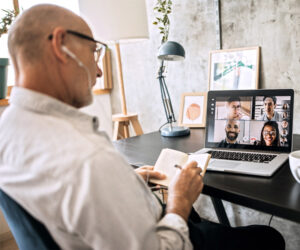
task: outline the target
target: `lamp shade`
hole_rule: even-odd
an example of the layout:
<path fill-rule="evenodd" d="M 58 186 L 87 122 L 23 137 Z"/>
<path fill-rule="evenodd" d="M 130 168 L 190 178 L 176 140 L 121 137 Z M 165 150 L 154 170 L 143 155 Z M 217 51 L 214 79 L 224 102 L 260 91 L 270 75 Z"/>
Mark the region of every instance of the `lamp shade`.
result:
<path fill-rule="evenodd" d="M 107 42 L 126 42 L 149 38 L 148 29 L 148 24 L 145 0 L 79 0 L 79 6 L 80 12 L 83 17 L 91 26 L 94 33 L 97 38 Z"/>
<path fill-rule="evenodd" d="M 185 57 L 185 51 L 183 47 L 178 43 L 173 41 L 168 41 L 161 45 L 160 49 L 159 47 L 158 58 L 162 60 L 172 61 L 183 60 Z"/>

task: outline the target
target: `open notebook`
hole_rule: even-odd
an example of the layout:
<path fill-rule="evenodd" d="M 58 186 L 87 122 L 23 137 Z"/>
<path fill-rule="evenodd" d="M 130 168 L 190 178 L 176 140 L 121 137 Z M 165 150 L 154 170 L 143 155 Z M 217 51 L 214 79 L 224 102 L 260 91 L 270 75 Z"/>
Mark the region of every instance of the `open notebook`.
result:
<path fill-rule="evenodd" d="M 202 172 L 201 174 L 203 177 L 206 171 L 206 168 L 210 159 L 210 154 L 205 153 L 203 154 L 197 154 L 189 155 L 180 151 L 178 151 L 166 148 L 162 150 L 158 159 L 154 167 L 154 170 L 159 171 L 163 173 L 168 177 L 164 180 L 160 180 L 150 179 L 151 184 L 152 183 L 157 184 L 165 186 L 169 186 L 169 185 L 171 181 L 174 177 L 176 173 L 176 171 L 181 171 L 175 167 L 173 166 L 178 165 L 183 166 L 187 164 L 192 161 L 196 161 L 198 164 L 198 166 L 202 168 Z"/>

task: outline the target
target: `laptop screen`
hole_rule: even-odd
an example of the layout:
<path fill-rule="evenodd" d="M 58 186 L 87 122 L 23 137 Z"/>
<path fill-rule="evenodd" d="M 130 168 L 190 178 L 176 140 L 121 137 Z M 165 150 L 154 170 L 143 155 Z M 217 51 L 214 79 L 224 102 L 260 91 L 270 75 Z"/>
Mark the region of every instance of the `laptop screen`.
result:
<path fill-rule="evenodd" d="M 279 89 L 281 90 L 245 90 L 223 91 L 208 91 L 207 111 L 206 132 L 206 147 L 219 148 L 234 148 L 291 152 L 292 142 L 293 108 L 294 93 L 293 90 Z"/>

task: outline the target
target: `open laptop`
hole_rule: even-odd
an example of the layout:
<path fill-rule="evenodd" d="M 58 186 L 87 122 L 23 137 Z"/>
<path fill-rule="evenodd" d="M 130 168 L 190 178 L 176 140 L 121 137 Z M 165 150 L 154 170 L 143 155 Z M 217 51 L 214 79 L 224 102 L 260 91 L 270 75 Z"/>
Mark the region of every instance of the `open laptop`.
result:
<path fill-rule="evenodd" d="M 292 147 L 294 90 L 290 89 L 262 90 L 241 90 L 219 91 L 208 91 L 207 108 L 206 133 L 205 148 L 195 153 L 211 153 L 212 157 L 208 166 L 207 170 L 247 174 L 261 176 L 272 176 L 287 160 Z"/>

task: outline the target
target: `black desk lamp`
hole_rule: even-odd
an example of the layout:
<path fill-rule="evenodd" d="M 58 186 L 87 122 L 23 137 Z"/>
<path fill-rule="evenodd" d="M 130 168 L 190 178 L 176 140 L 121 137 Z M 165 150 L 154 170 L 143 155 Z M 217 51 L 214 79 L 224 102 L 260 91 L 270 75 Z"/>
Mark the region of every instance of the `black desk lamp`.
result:
<path fill-rule="evenodd" d="M 171 137 L 190 135 L 190 131 L 188 127 L 173 126 L 172 123 L 176 121 L 173 110 L 172 104 L 168 90 L 165 81 L 165 76 L 163 75 L 165 68 L 164 61 L 172 61 L 183 60 L 185 57 L 185 52 L 183 47 L 179 43 L 171 41 L 167 41 L 159 47 L 158 57 L 161 61 L 161 65 L 159 69 L 158 76 L 159 81 L 160 85 L 162 101 L 164 106 L 168 126 L 163 127 L 160 132 L 162 136 Z"/>

